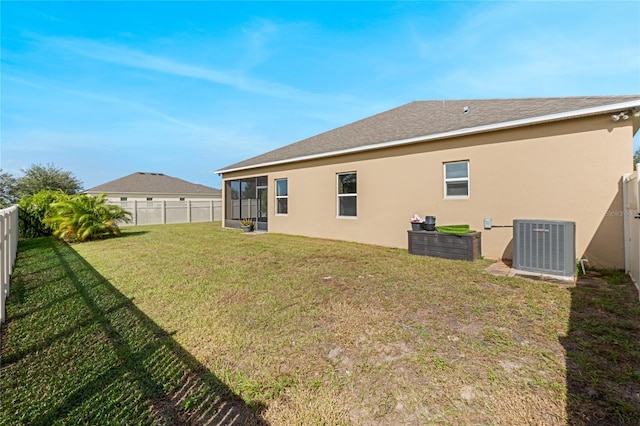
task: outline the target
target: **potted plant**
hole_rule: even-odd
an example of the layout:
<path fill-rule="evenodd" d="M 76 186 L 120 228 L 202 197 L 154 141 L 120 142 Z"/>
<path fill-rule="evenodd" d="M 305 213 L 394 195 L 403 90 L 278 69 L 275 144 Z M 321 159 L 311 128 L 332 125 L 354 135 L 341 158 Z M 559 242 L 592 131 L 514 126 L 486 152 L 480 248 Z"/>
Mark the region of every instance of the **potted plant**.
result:
<path fill-rule="evenodd" d="M 249 218 L 245 218 L 240 221 L 241 229 L 245 232 L 252 232 L 254 229 L 254 224 L 253 219 Z"/>
<path fill-rule="evenodd" d="M 412 231 L 420 231 L 423 229 L 423 225 L 424 221 L 421 217 L 416 214 L 414 214 L 414 215 L 410 220 L 411 225 L 412 227 Z"/>

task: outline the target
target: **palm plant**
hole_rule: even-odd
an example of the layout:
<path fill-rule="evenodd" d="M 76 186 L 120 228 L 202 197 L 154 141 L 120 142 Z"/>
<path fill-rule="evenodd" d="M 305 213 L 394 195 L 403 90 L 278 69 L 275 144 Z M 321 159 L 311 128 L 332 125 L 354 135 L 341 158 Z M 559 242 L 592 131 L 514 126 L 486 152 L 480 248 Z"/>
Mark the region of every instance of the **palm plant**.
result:
<path fill-rule="evenodd" d="M 109 236 L 120 236 L 119 222 L 131 222 L 131 213 L 116 205 L 107 204 L 106 193 L 95 197 L 82 194 L 74 196 L 52 204 L 48 217 L 43 220 L 53 230 L 53 235 L 68 242 L 84 241 L 102 238 Z"/>

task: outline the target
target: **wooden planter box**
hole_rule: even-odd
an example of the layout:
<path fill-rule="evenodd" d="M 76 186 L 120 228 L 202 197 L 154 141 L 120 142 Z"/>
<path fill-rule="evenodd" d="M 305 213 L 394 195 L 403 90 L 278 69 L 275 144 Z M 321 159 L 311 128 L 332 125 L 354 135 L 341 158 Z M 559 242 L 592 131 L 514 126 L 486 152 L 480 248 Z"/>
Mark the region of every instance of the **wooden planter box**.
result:
<path fill-rule="evenodd" d="M 466 234 L 460 236 L 442 233 L 435 231 L 410 231 L 408 233 L 408 250 L 410 254 L 421 255 L 459 260 L 467 260 L 472 261 L 478 258 L 481 254 L 481 232 Z"/>

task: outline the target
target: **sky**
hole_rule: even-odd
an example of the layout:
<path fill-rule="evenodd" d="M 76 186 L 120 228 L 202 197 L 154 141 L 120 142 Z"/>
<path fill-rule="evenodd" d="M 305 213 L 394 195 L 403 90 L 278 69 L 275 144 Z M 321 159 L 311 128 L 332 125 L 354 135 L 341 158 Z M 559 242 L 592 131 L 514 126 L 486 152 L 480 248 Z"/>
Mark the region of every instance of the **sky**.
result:
<path fill-rule="evenodd" d="M 33 164 L 52 164 L 74 174 L 87 189 L 136 172 L 157 172 L 220 189 L 221 178 L 213 172 L 237 162 L 415 100 L 438 100 L 640 94 L 640 1 L 572 2 L 280 2 L 148 1 L 126 2 L 0 1 L 0 168 L 18 177 Z M 640 145 L 640 137 L 635 137 L 634 150 Z"/>

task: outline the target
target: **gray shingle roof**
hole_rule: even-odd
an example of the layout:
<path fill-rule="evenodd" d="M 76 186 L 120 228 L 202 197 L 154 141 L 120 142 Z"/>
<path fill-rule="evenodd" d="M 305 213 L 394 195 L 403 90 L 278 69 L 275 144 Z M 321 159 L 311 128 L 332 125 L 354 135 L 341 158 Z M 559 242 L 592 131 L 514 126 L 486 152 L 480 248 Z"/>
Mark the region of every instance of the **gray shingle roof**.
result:
<path fill-rule="evenodd" d="M 225 167 L 221 172 L 255 167 L 267 163 L 280 162 L 336 152 L 363 147 L 371 147 L 388 142 L 441 134 L 465 129 L 469 129 L 558 114 L 576 112 L 569 118 L 589 115 L 588 109 L 630 101 L 637 101 L 640 106 L 640 95 L 629 95 L 625 96 L 599 96 L 577 97 L 501 99 L 429 101 L 415 101 L 283 147 Z"/>
<path fill-rule="evenodd" d="M 193 183 L 177 178 L 160 173 L 137 172 L 130 175 L 108 182 L 85 191 L 87 193 L 134 193 L 157 194 L 209 195 L 216 196 L 221 196 L 221 190 L 203 185 Z"/>

